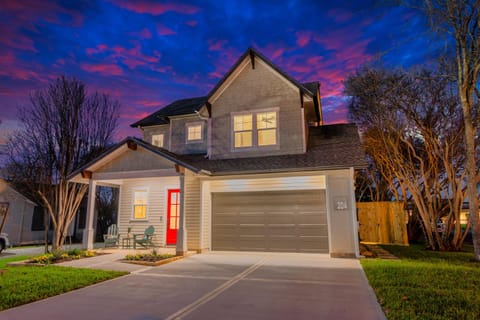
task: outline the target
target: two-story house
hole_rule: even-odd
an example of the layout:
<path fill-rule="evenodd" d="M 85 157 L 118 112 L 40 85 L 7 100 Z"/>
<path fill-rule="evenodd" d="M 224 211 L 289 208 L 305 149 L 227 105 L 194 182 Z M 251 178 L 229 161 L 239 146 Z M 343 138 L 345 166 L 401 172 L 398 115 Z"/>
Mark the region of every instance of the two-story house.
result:
<path fill-rule="evenodd" d="M 134 233 L 140 233 L 149 225 L 155 226 L 155 241 L 160 246 L 176 246 L 177 252 L 215 250 L 248 251 L 309 252 L 329 253 L 333 256 L 358 256 L 357 224 L 354 191 L 354 169 L 366 165 L 356 126 L 348 124 L 323 125 L 319 82 L 301 84 L 293 79 L 256 50 L 249 48 L 207 96 L 177 100 L 132 125 L 142 131 L 143 139 L 126 138 L 101 156 L 72 174 L 72 182 L 89 183 L 92 191 L 98 184 L 119 186 L 120 190 L 119 218 L 118 223 L 120 233 L 125 234 L 128 227 L 132 227 Z M 91 247 L 93 243 L 93 227 L 91 223 L 94 207 L 94 192 L 90 191 L 87 229 L 84 238 L 85 247 Z"/>

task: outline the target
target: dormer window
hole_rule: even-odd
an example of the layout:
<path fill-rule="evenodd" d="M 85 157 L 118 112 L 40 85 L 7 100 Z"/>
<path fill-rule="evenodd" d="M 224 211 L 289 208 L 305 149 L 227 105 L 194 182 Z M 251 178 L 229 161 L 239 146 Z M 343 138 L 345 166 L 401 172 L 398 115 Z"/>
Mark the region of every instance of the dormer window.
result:
<path fill-rule="evenodd" d="M 269 110 L 264 110 L 256 112 L 240 113 L 232 114 L 233 126 L 233 145 L 234 149 L 274 146 L 278 144 L 277 140 L 278 134 L 278 109 L 271 109 Z"/>
<path fill-rule="evenodd" d="M 186 126 L 186 141 L 187 143 L 191 143 L 202 142 L 203 140 L 203 133 L 202 135 L 203 129 L 203 124 L 201 123 L 196 122 L 194 123 L 187 123 Z"/>
<path fill-rule="evenodd" d="M 164 134 L 156 134 L 152 135 L 152 145 L 163 148 L 164 146 Z"/>

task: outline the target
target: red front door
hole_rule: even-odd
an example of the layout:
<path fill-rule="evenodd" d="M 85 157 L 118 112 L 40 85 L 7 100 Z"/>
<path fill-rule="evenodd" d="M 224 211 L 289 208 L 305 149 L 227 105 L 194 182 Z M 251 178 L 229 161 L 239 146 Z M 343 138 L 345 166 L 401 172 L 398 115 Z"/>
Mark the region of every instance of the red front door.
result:
<path fill-rule="evenodd" d="M 179 214 L 180 198 L 179 200 L 180 190 L 178 189 L 169 189 L 168 192 L 167 215 L 167 220 L 166 243 L 168 245 L 172 245 L 176 244 L 178 226 L 179 224 Z"/>

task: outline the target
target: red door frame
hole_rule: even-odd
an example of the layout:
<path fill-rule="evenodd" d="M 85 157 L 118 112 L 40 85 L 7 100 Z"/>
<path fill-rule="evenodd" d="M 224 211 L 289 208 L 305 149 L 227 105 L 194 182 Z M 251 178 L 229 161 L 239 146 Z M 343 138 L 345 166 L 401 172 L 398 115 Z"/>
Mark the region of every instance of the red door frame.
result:
<path fill-rule="evenodd" d="M 180 189 L 169 189 L 167 196 L 167 214 L 166 237 L 166 245 L 175 245 L 177 238 L 177 232 L 179 223 L 180 203 Z M 172 194 L 176 194 L 176 201 L 172 203 Z M 172 206 L 176 207 L 175 211 L 176 215 L 172 216 Z"/>

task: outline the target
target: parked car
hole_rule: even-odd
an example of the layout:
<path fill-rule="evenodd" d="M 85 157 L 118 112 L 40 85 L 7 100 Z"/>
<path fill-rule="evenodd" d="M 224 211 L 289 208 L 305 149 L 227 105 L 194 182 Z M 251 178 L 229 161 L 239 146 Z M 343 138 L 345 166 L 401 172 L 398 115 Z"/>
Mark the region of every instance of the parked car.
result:
<path fill-rule="evenodd" d="M 10 244 L 8 238 L 8 234 L 4 233 L 0 233 L 0 253 L 5 249 L 10 246 Z"/>

